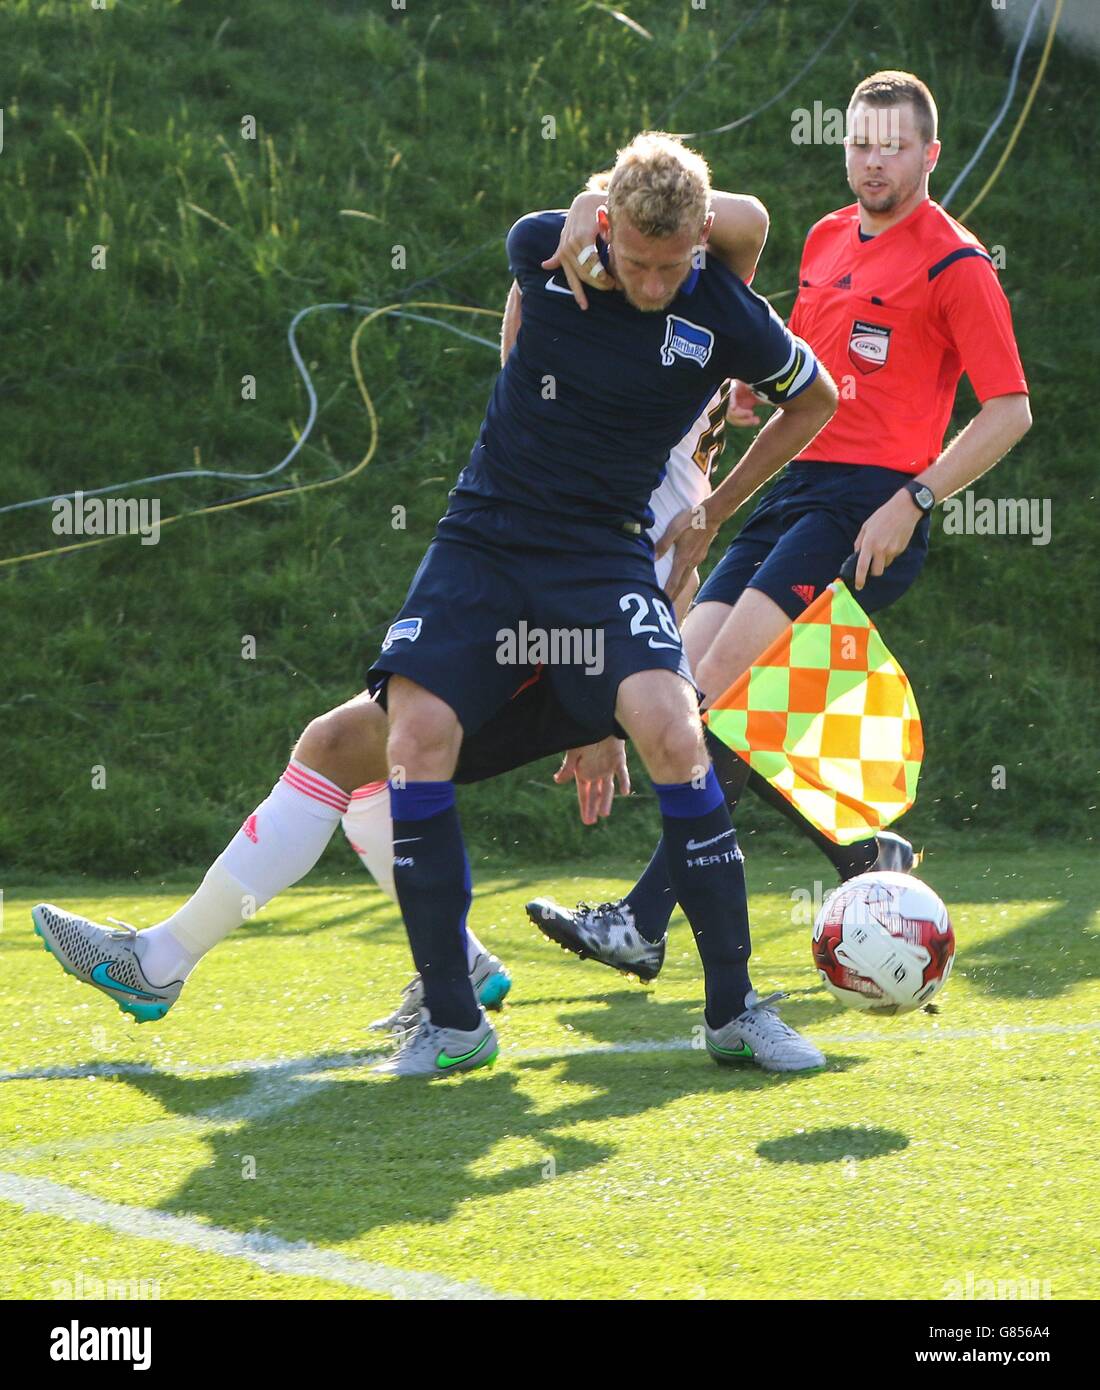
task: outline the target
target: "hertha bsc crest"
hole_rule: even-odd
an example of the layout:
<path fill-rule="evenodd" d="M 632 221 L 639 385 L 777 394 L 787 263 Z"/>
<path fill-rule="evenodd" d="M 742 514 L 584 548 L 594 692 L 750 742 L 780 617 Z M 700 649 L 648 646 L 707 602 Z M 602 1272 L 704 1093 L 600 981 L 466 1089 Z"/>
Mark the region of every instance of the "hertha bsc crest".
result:
<path fill-rule="evenodd" d="M 862 373 L 867 374 L 881 369 L 887 362 L 892 328 L 855 319 L 852 325 L 848 350 L 850 359 Z"/>
<path fill-rule="evenodd" d="M 399 640 L 415 641 L 420 636 L 422 625 L 422 619 L 418 617 L 400 619 L 391 625 L 381 645 L 381 651 L 386 652 Z"/>
<path fill-rule="evenodd" d="M 664 342 L 660 350 L 660 359 L 663 366 L 672 366 L 677 357 L 704 367 L 710 358 L 714 343 L 714 335 L 709 329 L 695 324 L 688 320 L 670 314 L 666 316 L 666 333 Z"/>

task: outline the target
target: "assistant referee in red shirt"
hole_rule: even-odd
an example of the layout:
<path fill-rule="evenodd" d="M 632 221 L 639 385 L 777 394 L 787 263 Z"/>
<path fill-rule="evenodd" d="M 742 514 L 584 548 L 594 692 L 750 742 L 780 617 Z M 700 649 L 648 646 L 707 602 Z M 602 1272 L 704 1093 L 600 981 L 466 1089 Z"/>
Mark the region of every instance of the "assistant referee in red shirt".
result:
<path fill-rule="evenodd" d="M 807 235 L 789 328 L 807 342 L 839 386 L 839 405 L 832 419 L 763 496 L 704 584 L 683 624 L 684 645 L 697 683 L 708 701 L 722 694 L 837 576 L 849 555 L 859 554 L 854 583 L 864 610 L 874 612 L 897 600 L 917 578 L 926 557 L 932 508 L 981 477 L 1031 426 L 1027 384 L 1013 334 L 1010 309 L 988 252 L 977 238 L 929 197 L 928 182 L 940 156 L 935 99 L 924 82 L 909 72 L 881 71 L 859 82 L 849 102 L 845 154 L 847 179 L 857 201 L 820 219 Z M 908 869 L 913 865 L 912 846 L 891 831 L 847 847 L 835 844 L 804 820 L 786 799 L 708 733 L 708 744 L 732 811 L 747 782 L 817 844 L 844 879 L 874 867 Z M 618 903 L 558 911 L 585 932 L 586 954 L 616 965 L 615 952 L 595 949 L 596 939 L 631 926 L 650 942 L 661 942 L 674 905 L 660 845 L 632 893 Z M 671 522 L 660 549 L 676 538 L 676 558 L 667 588 L 671 598 L 706 553 L 719 524 L 769 480 L 738 463 L 700 508 Z M 978 413 L 945 449 L 942 442 L 963 371 L 982 405 Z M 735 423 L 756 424 L 754 395 L 739 384 L 729 416 Z M 717 221 L 707 249 L 728 258 Z"/>

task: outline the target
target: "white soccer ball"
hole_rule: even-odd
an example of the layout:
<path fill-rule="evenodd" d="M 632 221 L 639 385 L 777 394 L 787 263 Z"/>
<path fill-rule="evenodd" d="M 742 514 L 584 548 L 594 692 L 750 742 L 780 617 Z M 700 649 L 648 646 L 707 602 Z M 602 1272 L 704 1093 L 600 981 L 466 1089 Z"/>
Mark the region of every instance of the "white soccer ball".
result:
<path fill-rule="evenodd" d="M 954 960 L 955 939 L 947 908 L 935 892 L 911 874 L 874 870 L 844 882 L 825 900 L 814 924 L 812 952 L 820 977 L 830 993 L 848 1007 L 885 1015 L 903 1014 L 924 1006 L 946 983 Z"/>

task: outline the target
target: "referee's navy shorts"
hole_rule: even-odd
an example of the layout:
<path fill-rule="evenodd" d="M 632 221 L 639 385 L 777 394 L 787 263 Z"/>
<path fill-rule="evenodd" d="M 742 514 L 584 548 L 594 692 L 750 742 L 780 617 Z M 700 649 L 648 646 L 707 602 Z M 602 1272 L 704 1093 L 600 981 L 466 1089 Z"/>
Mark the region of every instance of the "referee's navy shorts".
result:
<path fill-rule="evenodd" d="M 909 481 L 910 475 L 877 466 L 807 461 L 791 462 L 759 502 L 697 594 L 695 604 L 716 601 L 733 606 L 747 587 L 764 592 L 793 620 L 837 577 L 844 562 L 853 552 L 856 536 L 867 518 Z M 930 517 L 923 516 L 907 548 L 879 577 L 869 576 L 863 589 L 854 596 L 868 614 L 889 606 L 905 593 L 922 569 L 929 546 Z"/>

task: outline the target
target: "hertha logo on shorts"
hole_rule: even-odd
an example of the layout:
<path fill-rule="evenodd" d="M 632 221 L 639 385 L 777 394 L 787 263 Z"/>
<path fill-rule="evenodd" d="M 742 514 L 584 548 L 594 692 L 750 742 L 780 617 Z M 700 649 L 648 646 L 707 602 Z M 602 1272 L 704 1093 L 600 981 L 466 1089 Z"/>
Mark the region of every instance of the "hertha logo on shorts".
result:
<path fill-rule="evenodd" d="M 705 366 L 713 351 L 714 335 L 710 330 L 673 315 L 666 315 L 666 336 L 660 351 L 661 365 L 672 366 L 677 356 L 695 363 L 701 368 Z"/>
<path fill-rule="evenodd" d="M 848 349 L 850 359 L 862 373 L 867 374 L 879 370 L 886 364 L 892 328 L 863 321 L 855 320 L 852 325 Z"/>
<path fill-rule="evenodd" d="M 418 617 L 399 620 L 390 626 L 381 646 L 381 651 L 388 651 L 396 641 L 401 640 L 415 641 L 420 635 L 422 624 L 422 619 Z"/>

